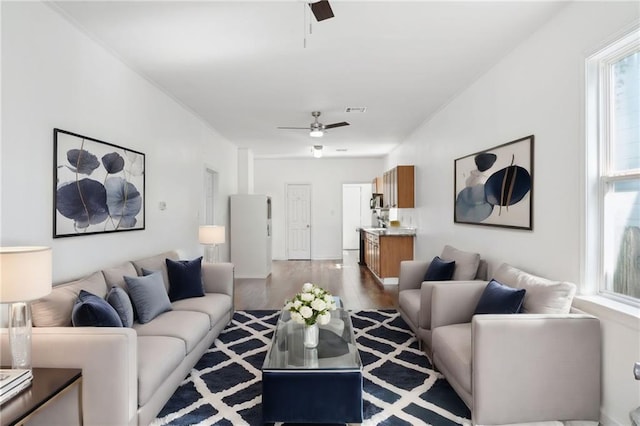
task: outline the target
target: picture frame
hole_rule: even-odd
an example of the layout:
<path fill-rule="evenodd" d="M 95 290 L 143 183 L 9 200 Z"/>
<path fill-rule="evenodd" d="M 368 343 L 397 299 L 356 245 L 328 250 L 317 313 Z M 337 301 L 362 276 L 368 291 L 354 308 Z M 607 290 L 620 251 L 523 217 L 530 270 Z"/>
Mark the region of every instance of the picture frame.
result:
<path fill-rule="evenodd" d="M 533 230 L 534 147 L 534 134 L 519 139 L 459 158 L 454 160 L 454 223 Z"/>
<path fill-rule="evenodd" d="M 53 216 L 53 238 L 57 238 L 139 230 L 145 230 L 145 154 L 137 151 L 86 136 L 55 128 L 53 134 L 54 143 Z"/>

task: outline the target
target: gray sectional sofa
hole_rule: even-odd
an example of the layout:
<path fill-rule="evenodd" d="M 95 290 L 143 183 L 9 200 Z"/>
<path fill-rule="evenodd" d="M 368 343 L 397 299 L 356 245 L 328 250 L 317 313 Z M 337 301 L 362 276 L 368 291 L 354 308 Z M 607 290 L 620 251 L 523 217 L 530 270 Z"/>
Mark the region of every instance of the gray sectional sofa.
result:
<path fill-rule="evenodd" d="M 233 265 L 229 263 L 202 264 L 202 277 L 205 296 L 173 301 L 171 310 L 161 314 L 146 324 L 135 322 L 132 327 L 73 327 L 70 322 L 73 307 L 81 288 L 103 298 L 112 286 L 126 287 L 123 277 L 142 275 L 142 269 L 161 271 L 167 290 L 169 284 L 165 259 L 178 260 L 177 252 L 169 252 L 129 262 L 94 273 L 82 279 L 54 286 L 51 295 L 32 303 L 33 333 L 32 363 L 34 367 L 52 367 L 83 368 L 82 398 L 82 416 L 84 425 L 147 425 L 153 420 L 176 389 L 233 316 Z M 2 340 L 2 348 L 8 348 L 5 334 Z M 56 424 L 56 419 L 49 419 L 51 424 Z"/>
<path fill-rule="evenodd" d="M 521 314 L 474 314 L 487 285 L 487 280 L 421 281 L 428 263 L 412 261 L 402 264 L 399 281 L 399 310 L 418 338 L 426 343 L 426 349 L 436 369 L 441 372 L 471 411 L 472 424 L 491 425 L 574 421 L 587 424 L 597 424 L 599 417 L 601 390 L 601 336 L 599 320 L 593 316 L 582 313 L 572 307 L 576 286 L 572 283 L 552 281 L 528 273 L 504 263 L 493 273 L 492 278 L 511 289 L 526 289 Z"/>

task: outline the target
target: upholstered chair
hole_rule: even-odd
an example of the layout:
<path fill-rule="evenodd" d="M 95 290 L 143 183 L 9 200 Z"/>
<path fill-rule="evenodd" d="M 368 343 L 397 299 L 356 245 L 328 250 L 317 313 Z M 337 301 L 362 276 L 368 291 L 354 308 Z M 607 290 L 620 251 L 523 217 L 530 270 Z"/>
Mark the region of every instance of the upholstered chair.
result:
<path fill-rule="evenodd" d="M 429 356 L 431 356 L 431 305 L 433 284 L 437 282 L 441 283 L 446 281 L 425 281 L 425 276 L 430 268 L 432 261 L 424 260 L 401 261 L 399 280 L 399 311 L 402 317 L 412 330 L 418 339 L 420 347 L 424 349 Z M 455 261 L 453 273 L 451 281 L 472 281 L 481 280 L 486 281 L 487 273 L 487 264 L 478 254 L 459 250 L 446 244 L 439 258 L 445 261 Z"/>

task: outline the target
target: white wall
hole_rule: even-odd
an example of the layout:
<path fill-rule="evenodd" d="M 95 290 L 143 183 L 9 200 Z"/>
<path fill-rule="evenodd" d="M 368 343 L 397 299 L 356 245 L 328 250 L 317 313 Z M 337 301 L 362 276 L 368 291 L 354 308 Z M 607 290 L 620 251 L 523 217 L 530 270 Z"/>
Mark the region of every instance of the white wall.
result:
<path fill-rule="evenodd" d="M 54 281 L 70 279 L 125 260 L 141 257 L 177 248 L 183 256 L 195 256 L 203 250 L 197 242 L 198 215 L 202 208 L 203 178 L 205 164 L 219 173 L 219 191 L 222 199 L 217 212 L 222 224 L 228 223 L 228 195 L 237 190 L 237 149 L 195 116 L 106 51 L 45 4 L 28 2 L 2 2 L 2 111 L 0 243 L 4 245 L 45 245 L 53 247 Z M 146 153 L 146 230 L 56 239 L 52 239 L 53 187 L 53 127 L 60 128 Z M 161 201 L 167 202 L 166 210 L 160 211 L 157 204 Z M 228 258 L 228 248 L 222 246 L 222 257 Z"/>
<path fill-rule="evenodd" d="M 439 253 L 443 245 L 448 243 L 460 248 L 481 253 L 490 263 L 490 272 L 504 261 L 533 273 L 561 280 L 580 282 L 581 260 L 580 256 L 582 204 L 584 104 L 584 62 L 587 54 L 620 29 L 639 19 L 638 2 L 574 2 L 562 10 L 555 18 L 422 125 L 385 160 L 387 168 L 400 163 L 416 162 L 416 212 L 420 226 L 416 243 L 416 257 L 428 259 Z M 535 134 L 534 211 L 533 231 L 521 231 L 453 223 L 453 165 L 454 159 L 529 135 Z M 635 327 L 601 316 L 603 323 L 604 356 L 603 417 L 605 424 L 629 424 L 629 410 L 640 404 L 640 382 L 634 381 L 631 372 L 634 361 L 640 360 L 640 327 L 636 319 Z"/>
<path fill-rule="evenodd" d="M 342 185 L 346 183 L 362 183 L 369 182 L 383 170 L 383 159 L 332 159 L 328 158 L 316 159 L 255 159 L 254 169 L 255 179 L 254 193 L 272 195 L 273 253 L 273 259 L 286 259 L 286 230 L 285 226 L 286 196 L 286 183 L 311 184 L 311 259 L 336 259 L 342 257 Z"/>

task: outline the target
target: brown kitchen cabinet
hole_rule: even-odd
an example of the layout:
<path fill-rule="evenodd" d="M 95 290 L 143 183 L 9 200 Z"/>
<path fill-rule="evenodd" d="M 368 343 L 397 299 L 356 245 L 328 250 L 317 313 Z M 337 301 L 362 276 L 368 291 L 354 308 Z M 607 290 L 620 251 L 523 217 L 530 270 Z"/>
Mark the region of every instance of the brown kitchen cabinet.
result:
<path fill-rule="evenodd" d="M 384 173 L 383 178 L 383 183 L 385 198 L 384 197 L 385 207 L 394 208 L 415 208 L 415 186 L 414 165 L 400 165 Z"/>
<path fill-rule="evenodd" d="M 366 232 L 365 241 L 365 260 L 367 267 L 380 279 L 399 277 L 400 262 L 403 260 L 413 260 L 413 244 L 414 236 L 410 235 L 390 235 L 380 234 L 376 232 Z"/>
<path fill-rule="evenodd" d="M 381 194 L 384 192 L 383 185 L 383 178 L 384 177 L 380 176 L 379 177 L 375 177 L 372 181 L 372 193 L 377 194 Z"/>

